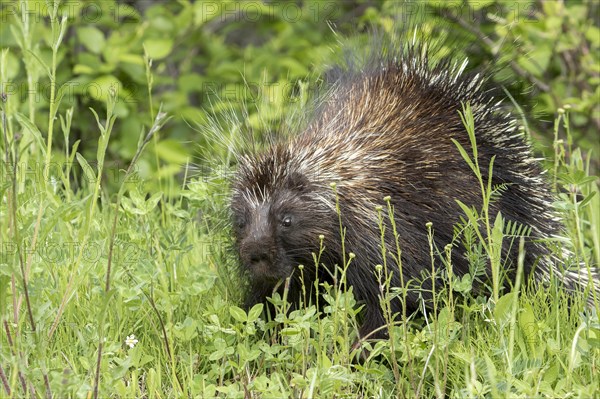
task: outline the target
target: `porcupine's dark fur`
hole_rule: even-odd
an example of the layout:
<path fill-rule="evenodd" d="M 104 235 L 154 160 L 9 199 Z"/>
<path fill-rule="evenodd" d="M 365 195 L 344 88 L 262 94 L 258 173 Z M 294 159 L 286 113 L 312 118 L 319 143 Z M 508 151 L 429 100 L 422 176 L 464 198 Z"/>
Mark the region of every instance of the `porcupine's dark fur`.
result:
<path fill-rule="evenodd" d="M 339 70 L 329 90 L 305 129 L 288 141 L 274 145 L 265 152 L 242 157 L 233 185 L 232 208 L 235 235 L 241 266 L 250 279 L 246 306 L 265 301 L 282 280 L 291 276 L 288 299 L 298 301 L 302 292 L 298 265 L 302 265 L 306 289 L 311 291 L 315 275 L 322 281 L 330 281 L 333 265 L 342 265 L 343 258 L 335 194 L 330 185 L 335 182 L 345 234 L 345 250 L 356 254 L 347 270 L 347 283 L 353 287 L 355 298 L 364 304 L 361 337 L 385 324 L 379 298 L 380 288 L 374 272 L 376 264 L 382 264 L 381 237 L 376 207 L 385 204 L 383 198 L 390 195 L 400 241 L 404 281 L 423 282 L 408 293 L 407 308 L 412 311 L 431 298 L 431 279 L 422 279 L 422 272 L 430 270 L 431 262 L 426 223 L 433 222 L 435 245 L 440 248 L 453 241 L 454 226 L 462 212 L 456 200 L 480 209 L 482 203 L 479 183 L 451 140 L 456 139 L 466 150 L 471 148 L 468 135 L 459 115 L 462 103 L 470 103 L 474 117 L 480 164 L 487 182 L 487 167 L 494 155 L 493 184 L 506 187 L 500 198 L 492 204 L 492 221 L 499 209 L 505 218 L 531 227 L 531 234 L 525 245 L 525 271 L 547 276 L 552 264 L 547 246 L 534 240 L 554 236 L 560 230 L 560 223 L 551 210 L 553 195 L 513 117 L 501 111 L 499 103 L 482 88 L 482 78 L 461 73 L 464 67 L 448 60 L 432 63 L 422 45 L 406 45 L 404 49 L 370 57 L 366 64 Z M 470 271 L 464 248 L 457 247 L 452 252 L 453 272 L 459 276 Z M 510 247 L 506 239 L 502 259 L 508 259 L 507 271 L 516 267 L 516 243 Z M 391 286 L 400 286 L 398 267 L 391 254 L 387 258 L 387 267 L 393 272 Z M 387 250 L 395 252 L 396 245 L 388 222 L 385 238 Z M 317 272 L 312 253 L 318 253 L 320 234 L 325 249 Z M 401 312 L 400 299 L 392 300 L 392 312 Z"/>

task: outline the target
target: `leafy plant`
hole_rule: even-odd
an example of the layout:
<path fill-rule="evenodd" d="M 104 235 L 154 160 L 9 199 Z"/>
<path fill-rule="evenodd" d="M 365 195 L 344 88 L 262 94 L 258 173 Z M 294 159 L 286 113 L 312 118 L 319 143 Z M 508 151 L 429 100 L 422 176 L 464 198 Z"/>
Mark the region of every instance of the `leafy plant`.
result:
<path fill-rule="evenodd" d="M 13 397 L 343 397 L 424 397 L 503 396 L 594 397 L 600 395 L 597 372 L 600 356 L 598 297 L 593 308 L 585 304 L 585 293 L 568 294 L 553 279 L 544 290 L 514 288 L 489 301 L 470 292 L 476 271 L 502 240 L 525 233 L 516 226 L 490 220 L 486 211 L 468 211 L 460 232 L 472 251 L 473 274 L 460 279 L 452 274 L 451 247 L 430 249 L 432 278 L 444 278 L 444 285 L 434 293 L 435 313 L 404 314 L 390 326 L 390 340 L 354 342 L 361 306 L 343 283 L 344 267 L 351 265 L 351 254 L 339 270 L 337 285 L 323 285 L 322 307 L 307 303 L 290 313 L 284 296 L 270 298 L 277 311 L 269 320 L 261 315 L 261 305 L 246 311 L 238 308 L 242 282 L 235 274 L 227 218 L 227 176 L 234 160 L 227 146 L 212 148 L 193 126 L 228 126 L 235 115 L 246 123 L 257 141 L 285 125 L 280 116 L 304 101 L 326 65 L 338 36 L 378 26 L 390 34 L 399 12 L 397 2 L 304 1 L 300 3 L 206 2 L 72 2 L 20 0 L 0 4 L 0 325 L 0 396 Z M 596 113 L 594 62 L 596 44 L 593 2 L 544 4 L 527 18 L 517 20 L 506 3 L 479 2 L 476 11 L 493 15 L 498 24 L 484 20 L 476 27 L 496 40 L 513 35 L 522 47 L 513 49 L 506 40 L 495 54 L 512 59 L 531 75 L 521 76 L 511 63 L 508 75 L 525 82 L 530 76 L 547 83 L 550 90 L 531 97 L 549 112 L 560 106 L 554 129 L 530 123 L 555 141 L 550 169 L 558 194 L 557 206 L 564 211 L 566 240 L 553 243 L 557 246 L 574 244 L 573 250 L 589 270 L 600 263 L 600 197 L 594 172 L 595 154 L 578 146 L 594 147 L 590 127 Z M 540 70 L 524 55 L 538 44 L 541 60 L 556 36 L 543 34 L 546 28 L 563 32 L 558 60 L 552 55 Z M 407 292 L 387 286 L 384 265 L 375 270 L 382 284 L 381 308 Z M 188 165 L 197 145 L 200 158 L 214 160 L 200 177 Z M 481 178 L 482 198 L 493 202 L 494 188 Z M 481 63 L 488 53 L 467 45 L 464 51 Z M 425 32 L 443 35 L 431 19 L 425 20 Z M 571 109 L 549 99 L 570 97 Z M 394 213 L 389 207 L 378 209 L 382 221 Z M 422 3 L 422 7 L 441 8 L 442 2 Z M 240 123 L 224 133 L 239 134 Z M 389 248 L 399 259 L 402 248 Z M 326 22 L 336 21 L 335 35 Z M 571 65 L 570 59 L 582 60 L 581 66 Z M 357 362 L 360 350 L 369 354 Z M 436 226 L 429 226 L 430 241 Z"/>

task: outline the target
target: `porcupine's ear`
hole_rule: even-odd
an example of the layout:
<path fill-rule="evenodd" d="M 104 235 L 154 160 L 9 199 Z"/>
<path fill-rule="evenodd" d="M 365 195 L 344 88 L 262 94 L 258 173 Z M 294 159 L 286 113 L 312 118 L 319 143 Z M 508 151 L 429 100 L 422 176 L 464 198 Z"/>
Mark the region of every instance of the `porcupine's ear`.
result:
<path fill-rule="evenodd" d="M 302 192 L 306 191 L 309 187 L 310 183 L 307 177 L 303 174 L 299 172 L 292 172 L 287 179 L 286 186 L 290 189 L 298 192 Z"/>

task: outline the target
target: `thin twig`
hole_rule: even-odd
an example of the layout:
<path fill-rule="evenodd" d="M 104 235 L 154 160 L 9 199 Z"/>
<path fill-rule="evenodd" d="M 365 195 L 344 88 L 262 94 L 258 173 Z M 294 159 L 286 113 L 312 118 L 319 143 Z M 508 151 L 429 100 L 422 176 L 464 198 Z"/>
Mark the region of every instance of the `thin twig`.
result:
<path fill-rule="evenodd" d="M 4 109 L 2 109 L 1 113 L 3 137 L 4 145 L 3 144 L 4 150 L 5 164 L 8 168 L 10 164 L 11 164 L 8 139 L 7 130 L 6 118 Z M 5 390 L 9 397 L 11 396 L 11 392 L 9 384 L 3 369 L 0 364 L 0 376 Z M 10 335 L 10 331 L 6 319 L 4 321 L 5 328 L 9 345 L 12 352 L 12 339 Z M 3 92 L 1 94 L 1 100 L 4 105 L 7 99 L 7 95 Z M 21 378 L 23 377 L 19 375 Z"/>
<path fill-rule="evenodd" d="M 4 321 L 4 326 L 7 339 L 9 346 L 10 349 L 13 356 L 17 356 L 16 355 L 12 338 L 12 335 L 10 331 L 10 328 L 7 321 L 5 319 Z M 27 391 L 27 387 L 26 382 L 20 370 L 17 373 L 20 382 L 24 393 L 28 392 Z"/>
<path fill-rule="evenodd" d="M 43 377 L 46 389 L 46 398 L 48 399 L 52 399 L 52 394 L 50 385 L 49 380 L 47 373 L 43 372 Z"/>
<path fill-rule="evenodd" d="M 3 369 L 1 364 L 0 366 L 0 378 L 2 381 L 3 386 L 6 392 L 9 397 L 11 396 L 11 392 L 9 384 Z"/>
<path fill-rule="evenodd" d="M 162 332 L 165 345 L 165 349 L 168 357 L 172 360 L 173 359 L 167 334 L 165 325 L 155 304 L 152 296 L 148 295 L 144 291 L 144 294 L 148 300 L 159 321 Z M 178 372 L 174 372 L 178 383 L 182 393 L 183 391 L 183 386 L 177 373 Z"/>

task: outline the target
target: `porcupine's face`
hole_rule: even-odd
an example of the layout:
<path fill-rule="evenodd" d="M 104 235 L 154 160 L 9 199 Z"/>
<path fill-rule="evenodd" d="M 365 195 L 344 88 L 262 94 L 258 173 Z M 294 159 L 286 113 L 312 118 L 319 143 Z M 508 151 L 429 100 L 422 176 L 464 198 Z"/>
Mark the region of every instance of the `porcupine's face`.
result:
<path fill-rule="evenodd" d="M 243 176 L 235 183 L 232 204 L 233 224 L 237 250 L 243 268 L 253 280 L 265 284 L 274 285 L 279 281 L 292 275 L 297 265 L 311 266 L 314 262 L 311 254 L 319 249 L 319 235 L 325 233 L 326 221 L 311 189 L 311 185 L 305 177 L 298 173 L 285 174 L 281 176 L 269 176 L 255 172 L 261 168 L 255 168 L 250 175 Z"/>

